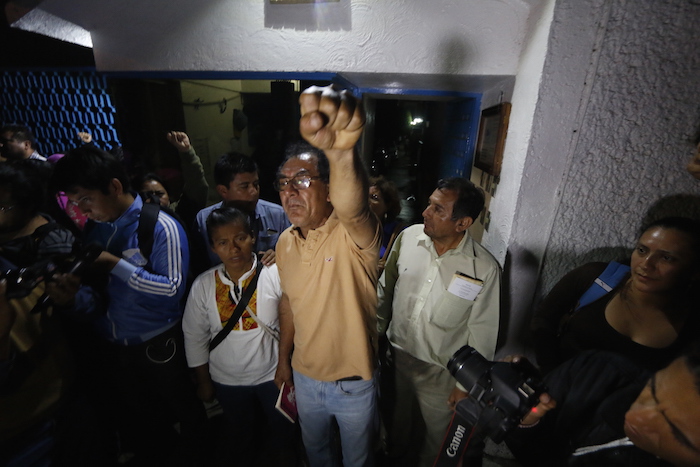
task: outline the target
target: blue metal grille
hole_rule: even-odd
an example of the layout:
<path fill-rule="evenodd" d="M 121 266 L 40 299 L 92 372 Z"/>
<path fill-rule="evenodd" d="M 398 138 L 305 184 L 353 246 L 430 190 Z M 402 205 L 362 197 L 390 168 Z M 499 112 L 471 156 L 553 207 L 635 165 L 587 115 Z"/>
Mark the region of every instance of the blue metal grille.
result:
<path fill-rule="evenodd" d="M 35 134 L 39 151 L 44 156 L 63 152 L 81 144 L 76 133 L 83 131 L 91 134 L 95 145 L 107 151 L 120 144 L 115 125 L 116 110 L 112 103 L 104 78 L 95 71 L 18 71 L 3 71 L 0 92 L 0 118 L 4 124 L 16 123 L 29 126 Z"/>

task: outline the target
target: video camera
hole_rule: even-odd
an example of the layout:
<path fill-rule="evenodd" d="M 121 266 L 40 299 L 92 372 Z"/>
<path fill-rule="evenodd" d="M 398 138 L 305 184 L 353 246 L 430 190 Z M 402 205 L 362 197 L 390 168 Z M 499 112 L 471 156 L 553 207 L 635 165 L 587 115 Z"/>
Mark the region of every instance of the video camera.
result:
<path fill-rule="evenodd" d="M 472 347 L 464 346 L 453 355 L 447 366 L 448 370 L 467 391 L 470 395 L 458 403 L 446 437 L 435 465 L 439 466 L 456 465 L 470 442 L 481 441 L 487 437 L 498 443 L 502 441 L 510 430 L 516 427 L 538 402 L 541 394 L 548 389 L 540 379 L 538 370 L 529 362 L 524 359 L 514 363 L 488 361 Z"/>
<path fill-rule="evenodd" d="M 101 247 L 93 244 L 86 247 L 77 255 L 58 254 L 40 261 L 28 267 L 9 269 L 0 273 L 0 279 L 5 279 L 7 283 L 6 295 L 8 299 L 26 298 L 42 281 L 47 281 L 56 273 L 68 273 L 80 276 L 84 274 L 88 267 L 95 261 L 102 251 Z M 46 293 L 31 312 L 39 312 L 42 308 L 38 308 L 40 303 L 47 304 L 48 298 Z"/>

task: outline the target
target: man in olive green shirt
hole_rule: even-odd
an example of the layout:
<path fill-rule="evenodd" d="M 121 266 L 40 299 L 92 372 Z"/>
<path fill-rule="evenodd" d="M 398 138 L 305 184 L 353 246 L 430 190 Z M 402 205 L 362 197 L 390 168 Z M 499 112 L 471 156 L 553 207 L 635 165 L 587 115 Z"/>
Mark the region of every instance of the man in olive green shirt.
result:
<path fill-rule="evenodd" d="M 451 417 L 454 403 L 467 395 L 445 368 L 450 357 L 464 345 L 472 346 L 489 360 L 494 356 L 499 328 L 500 270 L 498 263 L 481 245 L 472 239 L 467 231 L 484 207 L 484 193 L 465 178 L 450 178 L 439 182 L 423 214 L 424 224 L 411 226 L 399 235 L 390 253 L 378 285 L 378 323 L 380 335 L 386 333 L 393 350 L 396 372 L 396 403 L 393 420 L 388 422 L 388 455 L 399 454 L 406 456 L 407 465 L 414 465 L 419 454 L 419 465 L 432 466 Z M 425 423 L 424 435 L 415 431 Z M 420 413 L 410 413 L 416 402 Z"/>

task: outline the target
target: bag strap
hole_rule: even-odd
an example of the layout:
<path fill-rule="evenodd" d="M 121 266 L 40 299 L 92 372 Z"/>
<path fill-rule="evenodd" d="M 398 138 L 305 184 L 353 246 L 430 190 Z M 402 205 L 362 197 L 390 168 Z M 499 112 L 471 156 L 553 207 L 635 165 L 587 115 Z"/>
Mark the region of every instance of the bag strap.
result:
<path fill-rule="evenodd" d="M 591 303 L 605 295 L 614 289 L 628 274 L 630 270 L 629 266 L 616 262 L 610 262 L 604 271 L 596 278 L 591 286 L 580 298 L 574 311 L 575 311 Z"/>
<path fill-rule="evenodd" d="M 152 251 L 154 242 L 154 232 L 160 210 L 160 204 L 156 202 L 148 203 L 144 202 L 140 213 L 139 222 L 137 229 L 137 235 L 139 244 L 139 248 L 144 258 L 145 258 L 148 262 Z"/>
<path fill-rule="evenodd" d="M 242 294 L 242 295 L 226 325 L 210 342 L 209 347 L 210 352 L 214 350 L 227 336 L 239 320 L 245 310 L 252 295 L 256 289 L 258 279 L 263 265 L 261 261 L 258 261 L 255 275 Z M 230 297 L 232 301 L 234 300 Z"/>
<path fill-rule="evenodd" d="M 252 319 L 266 332 L 273 338 L 278 342 L 280 341 L 280 337 L 279 332 L 271 328 L 267 325 L 261 320 L 248 308 L 247 308 L 249 312 Z"/>

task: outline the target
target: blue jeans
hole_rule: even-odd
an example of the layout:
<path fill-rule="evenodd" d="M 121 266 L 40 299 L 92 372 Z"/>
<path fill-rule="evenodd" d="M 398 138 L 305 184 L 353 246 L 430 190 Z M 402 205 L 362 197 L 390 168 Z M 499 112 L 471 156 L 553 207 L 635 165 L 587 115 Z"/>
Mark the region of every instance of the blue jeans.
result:
<path fill-rule="evenodd" d="M 336 419 L 340 433 L 344 467 L 364 467 L 373 465 L 373 453 L 376 430 L 378 422 L 376 377 L 369 380 L 341 381 L 329 382 L 315 380 L 294 371 L 294 379 L 298 414 L 304 443 L 311 467 L 327 467 L 337 465 L 333 457 L 331 446 L 332 434 L 332 419 Z"/>

